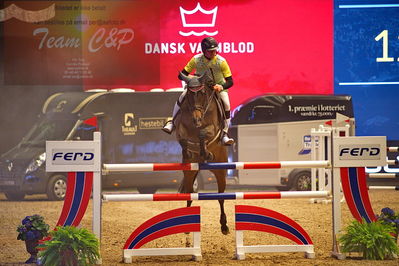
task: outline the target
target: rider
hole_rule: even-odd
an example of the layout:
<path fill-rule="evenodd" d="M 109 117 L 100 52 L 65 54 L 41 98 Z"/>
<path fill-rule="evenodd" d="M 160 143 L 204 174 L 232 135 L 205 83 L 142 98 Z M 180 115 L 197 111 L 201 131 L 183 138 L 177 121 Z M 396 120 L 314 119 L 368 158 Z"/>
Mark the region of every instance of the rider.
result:
<path fill-rule="evenodd" d="M 233 80 L 229 65 L 223 57 L 217 54 L 218 43 L 213 37 L 206 37 L 201 42 L 201 48 L 203 53 L 193 56 L 181 72 L 186 76 L 194 70 L 195 70 L 197 75 L 202 75 L 207 72 L 210 73 L 216 85 L 212 88 L 219 92 L 225 108 L 225 120 L 222 139 L 222 143 L 225 145 L 230 145 L 234 143 L 234 139 L 230 138 L 227 133 L 230 121 L 230 103 L 228 93 L 228 89 L 233 86 Z M 173 110 L 173 120 L 167 122 L 163 128 L 165 132 L 170 134 L 174 131 L 174 126 L 173 122 L 180 108 L 181 103 L 186 93 L 186 88 L 176 103 Z M 181 75 L 179 75 L 179 79 L 182 80 Z"/>

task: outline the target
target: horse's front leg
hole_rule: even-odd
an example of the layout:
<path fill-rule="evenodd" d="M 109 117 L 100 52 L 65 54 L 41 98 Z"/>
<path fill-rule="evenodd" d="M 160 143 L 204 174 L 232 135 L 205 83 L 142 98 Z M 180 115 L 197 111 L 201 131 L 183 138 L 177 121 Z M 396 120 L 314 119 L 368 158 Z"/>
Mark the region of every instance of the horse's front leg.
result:
<path fill-rule="evenodd" d="M 224 200 L 219 200 L 220 209 L 221 213 L 220 216 L 221 232 L 225 235 L 229 234 L 229 229 L 227 225 L 227 218 L 224 209 Z"/>
<path fill-rule="evenodd" d="M 222 193 L 225 191 L 226 185 L 226 177 L 227 171 L 225 170 L 215 170 L 211 172 L 213 172 L 217 180 L 218 189 L 218 193 Z M 224 208 L 224 200 L 217 200 L 219 201 L 220 209 L 220 218 L 221 230 L 224 235 L 230 234 L 229 233 L 229 229 L 227 225 L 227 219 Z"/>
<path fill-rule="evenodd" d="M 188 143 L 186 139 L 181 139 L 179 142 L 180 145 L 182 149 L 182 156 L 183 161 L 188 160 L 190 159 L 190 155 L 188 151 Z"/>

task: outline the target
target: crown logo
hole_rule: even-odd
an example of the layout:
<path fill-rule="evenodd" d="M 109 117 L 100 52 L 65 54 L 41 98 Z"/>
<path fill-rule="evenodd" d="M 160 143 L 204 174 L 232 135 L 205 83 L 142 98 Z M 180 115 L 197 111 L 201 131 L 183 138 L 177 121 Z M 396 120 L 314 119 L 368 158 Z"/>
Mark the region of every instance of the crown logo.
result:
<path fill-rule="evenodd" d="M 180 6 L 180 13 L 183 27 L 187 28 L 194 27 L 215 27 L 216 18 L 217 14 L 218 6 L 210 10 L 206 10 L 202 8 L 199 2 L 198 2 L 196 7 L 192 10 L 186 10 Z M 195 35 L 198 36 L 207 35 L 212 36 L 216 35 L 219 31 L 211 32 L 204 31 L 200 32 L 191 31 L 189 32 L 185 32 L 179 31 L 180 35 L 185 36 Z"/>

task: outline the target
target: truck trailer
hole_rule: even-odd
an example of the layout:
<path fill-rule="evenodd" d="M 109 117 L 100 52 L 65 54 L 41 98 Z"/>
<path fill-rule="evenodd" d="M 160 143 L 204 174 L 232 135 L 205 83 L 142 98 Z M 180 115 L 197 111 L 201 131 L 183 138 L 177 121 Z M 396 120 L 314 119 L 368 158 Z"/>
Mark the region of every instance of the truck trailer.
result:
<path fill-rule="evenodd" d="M 233 111 L 231 123 L 231 134 L 237 140 L 230 153 L 229 160 L 242 162 L 265 161 L 304 161 L 311 160 L 310 139 L 311 128 L 317 129 L 320 125 L 336 125 L 337 112 L 348 119 L 346 123 L 350 128 L 349 135 L 355 135 L 355 122 L 351 97 L 347 95 L 262 95 L 249 100 L 240 105 Z M 280 169 L 260 170 L 249 170 L 229 171 L 229 184 L 265 186 L 274 186 L 281 190 L 310 190 L 311 182 L 311 169 Z"/>

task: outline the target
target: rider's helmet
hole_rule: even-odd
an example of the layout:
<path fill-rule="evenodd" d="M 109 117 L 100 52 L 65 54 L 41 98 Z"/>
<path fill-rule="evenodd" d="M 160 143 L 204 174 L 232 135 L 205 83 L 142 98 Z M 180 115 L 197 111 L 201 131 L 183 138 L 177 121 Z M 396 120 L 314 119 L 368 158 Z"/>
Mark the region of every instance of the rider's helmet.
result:
<path fill-rule="evenodd" d="M 212 37 L 205 37 L 201 42 L 201 46 L 202 52 L 216 50 L 218 49 L 218 42 Z"/>

